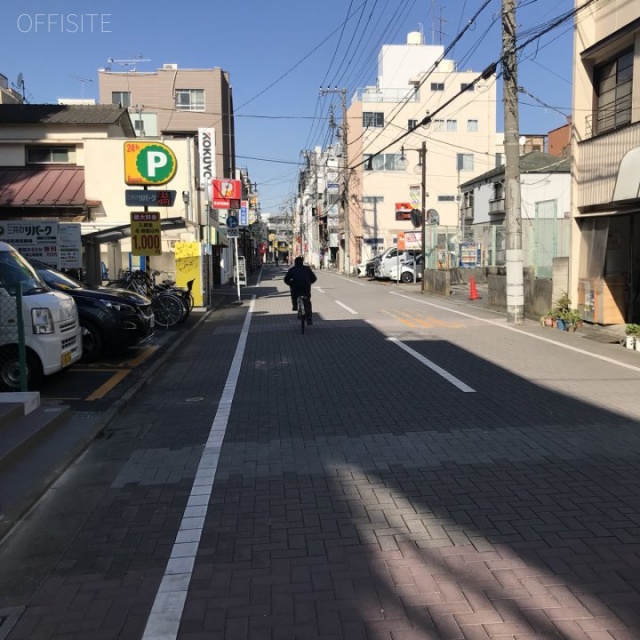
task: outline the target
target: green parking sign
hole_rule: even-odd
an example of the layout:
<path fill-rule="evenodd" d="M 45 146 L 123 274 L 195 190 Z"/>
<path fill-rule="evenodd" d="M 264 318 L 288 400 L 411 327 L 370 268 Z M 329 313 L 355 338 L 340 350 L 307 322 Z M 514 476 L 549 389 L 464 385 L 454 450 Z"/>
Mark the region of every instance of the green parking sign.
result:
<path fill-rule="evenodd" d="M 124 145 L 125 163 L 125 184 L 130 185 L 160 185 L 165 184 L 173 178 L 177 170 L 177 160 L 175 154 L 167 145 L 157 142 L 126 141 Z"/>

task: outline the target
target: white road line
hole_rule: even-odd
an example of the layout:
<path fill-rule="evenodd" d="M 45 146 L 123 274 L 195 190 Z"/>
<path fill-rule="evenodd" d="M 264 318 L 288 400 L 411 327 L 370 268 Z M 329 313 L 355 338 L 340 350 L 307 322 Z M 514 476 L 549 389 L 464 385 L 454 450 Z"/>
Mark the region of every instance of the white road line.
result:
<path fill-rule="evenodd" d="M 606 362 L 614 365 L 640 373 L 640 367 L 627 364 L 599 354 L 595 354 L 585 350 L 569 345 L 558 342 L 551 339 L 529 333 L 514 326 L 505 324 L 506 320 L 490 320 L 444 306 L 420 300 L 401 294 L 390 292 L 393 295 L 452 313 L 483 322 L 490 325 L 518 333 L 537 340 Z"/>
<path fill-rule="evenodd" d="M 337 273 L 333 273 L 329 271 L 322 272 L 332 277 L 337 278 L 350 283 L 355 284 L 359 286 L 367 286 L 365 283 L 357 281 L 354 277 L 349 277 L 340 275 Z"/>
<path fill-rule="evenodd" d="M 343 308 L 353 315 L 358 315 L 358 312 L 352 309 L 339 301 L 335 300 L 337 301 L 334 302 Z"/>
<path fill-rule="evenodd" d="M 476 391 L 439 366 L 434 363 L 396 338 L 392 337 L 388 339 L 394 343 L 409 354 L 462 391 L 466 393 L 475 393 Z"/>
<path fill-rule="evenodd" d="M 249 311 L 246 315 L 229 372 L 202 456 L 197 470 L 192 489 L 169 560 L 144 631 L 143 640 L 172 640 L 176 639 L 199 546 L 218 462 L 240 371 L 240 367 L 245 349 L 255 301 L 254 295 L 250 303 Z"/>

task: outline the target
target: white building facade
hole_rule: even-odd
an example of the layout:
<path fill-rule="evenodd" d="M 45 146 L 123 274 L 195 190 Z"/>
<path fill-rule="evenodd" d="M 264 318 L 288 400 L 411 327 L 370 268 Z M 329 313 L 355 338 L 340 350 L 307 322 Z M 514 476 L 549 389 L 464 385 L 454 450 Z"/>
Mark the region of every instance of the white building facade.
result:
<path fill-rule="evenodd" d="M 406 45 L 383 45 L 379 55 L 377 84 L 357 91 L 347 112 L 348 132 L 349 197 L 348 201 L 349 221 L 348 230 L 341 229 L 341 245 L 348 241 L 351 265 L 361 262 L 396 244 L 399 231 L 415 231 L 411 209 L 420 209 L 423 188 L 426 196 L 426 209 L 436 213 L 440 225 L 460 227 L 459 185 L 469 178 L 494 168 L 501 157 L 503 136 L 496 131 L 496 80 L 494 74 L 459 70 L 454 60 L 445 60 L 443 46 L 422 44 L 422 34 L 411 33 Z M 426 181 L 422 184 L 421 147 L 426 142 Z M 420 125 L 427 116 L 430 123 Z"/>

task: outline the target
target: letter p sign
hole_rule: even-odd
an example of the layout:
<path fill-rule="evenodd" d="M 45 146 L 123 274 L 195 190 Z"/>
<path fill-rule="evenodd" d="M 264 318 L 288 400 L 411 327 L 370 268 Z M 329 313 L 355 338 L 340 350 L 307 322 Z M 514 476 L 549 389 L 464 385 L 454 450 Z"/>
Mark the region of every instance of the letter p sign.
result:
<path fill-rule="evenodd" d="M 177 162 L 174 152 L 166 145 L 155 142 L 146 143 L 144 142 L 130 141 L 125 143 L 125 183 L 129 185 L 160 185 L 165 184 L 173 178 L 177 169 Z"/>

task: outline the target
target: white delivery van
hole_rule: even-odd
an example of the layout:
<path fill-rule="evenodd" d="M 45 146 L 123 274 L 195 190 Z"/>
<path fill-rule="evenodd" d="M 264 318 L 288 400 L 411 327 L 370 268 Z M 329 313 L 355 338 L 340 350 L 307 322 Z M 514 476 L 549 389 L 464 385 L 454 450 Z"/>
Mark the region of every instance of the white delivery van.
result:
<path fill-rule="evenodd" d="M 21 315 L 24 331 L 27 381 L 29 390 L 33 390 L 42 376 L 47 376 L 57 372 L 78 361 L 82 355 L 82 335 L 75 301 L 68 294 L 51 290 L 27 261 L 18 251 L 8 244 L 0 241 L 0 385 L 4 390 L 19 391 L 21 382 L 19 354 L 19 320 L 16 308 L 16 291 L 19 286 L 22 297 Z"/>

